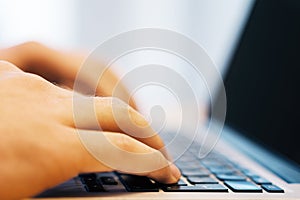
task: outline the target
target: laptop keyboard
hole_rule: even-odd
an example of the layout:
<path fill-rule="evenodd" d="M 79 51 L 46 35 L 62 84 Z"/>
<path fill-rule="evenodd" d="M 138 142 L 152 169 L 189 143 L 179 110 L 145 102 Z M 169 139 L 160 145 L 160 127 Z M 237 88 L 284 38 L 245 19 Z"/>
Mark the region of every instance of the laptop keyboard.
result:
<path fill-rule="evenodd" d="M 116 186 L 122 183 L 128 192 L 157 192 L 162 189 L 165 192 L 227 192 L 230 190 L 234 192 L 261 193 L 263 190 L 269 193 L 282 193 L 285 191 L 264 178 L 258 175 L 250 170 L 239 165 L 231 161 L 221 154 L 213 152 L 204 158 L 202 159 L 197 158 L 195 153 L 198 150 L 190 148 L 190 150 L 184 153 L 175 163 L 181 171 L 182 175 L 181 179 L 176 184 L 168 185 L 157 183 L 147 177 L 118 173 L 116 172 L 110 173 L 110 176 L 101 176 L 101 173 L 97 174 L 95 173 L 79 175 L 80 179 L 88 192 L 105 192 L 109 191 L 110 186 Z"/>

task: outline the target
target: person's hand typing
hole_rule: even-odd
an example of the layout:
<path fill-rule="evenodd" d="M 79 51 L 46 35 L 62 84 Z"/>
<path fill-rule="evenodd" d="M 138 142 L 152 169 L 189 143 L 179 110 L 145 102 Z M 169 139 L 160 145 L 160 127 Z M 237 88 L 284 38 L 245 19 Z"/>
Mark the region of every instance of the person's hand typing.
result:
<path fill-rule="evenodd" d="M 0 61 L 0 68 L 0 141 L 0 158 L 1 162 L 0 175 L 2 180 L 0 184 L 0 199 L 30 197 L 46 189 L 54 186 L 75 176 L 79 173 L 110 171 L 115 170 L 128 172 L 147 176 L 162 183 L 174 183 L 180 178 L 180 171 L 166 159 L 164 152 L 159 150 L 163 149 L 164 145 L 161 139 L 150 127 L 146 120 L 136 110 L 114 97 L 89 97 L 77 94 L 76 98 L 88 99 L 93 100 L 98 121 L 103 131 L 97 130 L 96 125 L 86 117 L 83 122 L 77 124 L 74 113 L 74 95 L 73 91 L 61 88 L 34 74 L 24 72 L 11 63 Z M 155 164 L 155 171 L 135 172 L 134 166 L 145 165 L 146 159 L 134 160 L 135 165 L 122 159 L 122 155 L 109 155 L 113 152 L 108 148 L 97 147 L 98 152 L 112 156 L 119 156 L 120 165 L 110 166 L 96 159 L 83 145 L 78 134 L 79 129 L 81 134 L 102 135 L 114 145 L 125 152 L 140 153 L 152 153 Z M 130 135 L 126 134 L 115 120 L 114 115 L 124 116 L 122 123 L 131 131 Z M 60 77 L 55 81 L 72 88 L 73 74 L 67 82 L 62 81 L 65 72 L 61 72 Z M 38 74 L 53 81 L 48 73 L 39 70 Z M 109 88 L 99 87 L 99 91 L 109 96 Z M 143 138 L 138 135 L 151 135 L 151 137 Z M 25 61 L 18 63 L 14 63 L 25 66 Z M 13 58 L 7 60 L 14 61 Z M 46 71 L 51 69 L 45 68 Z"/>

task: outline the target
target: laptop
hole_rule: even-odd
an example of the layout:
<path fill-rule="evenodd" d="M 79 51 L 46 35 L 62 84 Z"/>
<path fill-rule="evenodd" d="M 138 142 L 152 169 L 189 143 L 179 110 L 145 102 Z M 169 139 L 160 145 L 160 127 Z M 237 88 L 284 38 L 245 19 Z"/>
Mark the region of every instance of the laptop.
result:
<path fill-rule="evenodd" d="M 256 1 L 251 14 L 224 76 L 224 81 L 227 99 L 227 107 L 226 120 L 221 136 L 211 152 L 204 157 L 199 157 L 199 149 L 202 142 L 197 140 L 192 143 L 187 151 L 175 162 L 182 172 L 182 176 L 178 184 L 166 185 L 157 183 L 147 177 L 137 176 L 115 172 L 82 174 L 37 196 L 38 198 L 74 197 L 104 199 L 300 199 L 300 165 L 299 106 L 299 84 L 300 64 L 299 60 L 300 36 L 300 2 L 295 0 L 286 1 Z M 217 101 L 211 103 L 217 107 L 222 103 Z M 168 140 L 171 134 L 164 134 L 164 139 Z M 219 120 L 217 116 L 213 121 L 217 124 Z M 213 131 L 208 137 L 215 137 Z M 183 136 L 182 141 L 190 139 Z M 222 93 L 215 92 L 217 96 Z"/>

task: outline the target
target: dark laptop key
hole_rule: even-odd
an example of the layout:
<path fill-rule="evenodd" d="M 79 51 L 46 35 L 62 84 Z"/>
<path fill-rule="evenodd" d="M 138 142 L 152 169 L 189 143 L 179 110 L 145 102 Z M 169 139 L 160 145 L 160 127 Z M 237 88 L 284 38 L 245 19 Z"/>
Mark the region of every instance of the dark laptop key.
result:
<path fill-rule="evenodd" d="M 255 181 L 255 183 L 260 185 L 263 184 L 271 184 L 271 182 L 264 178 L 260 177 L 254 177 L 252 178 L 251 178 L 254 183 Z"/>
<path fill-rule="evenodd" d="M 82 179 L 81 180 L 85 186 L 85 188 L 86 188 L 88 192 L 103 192 L 105 191 L 101 184 L 98 183 L 96 179 L 96 174 L 83 174 L 78 176 Z"/>
<path fill-rule="evenodd" d="M 96 174 L 90 173 L 92 174 L 82 174 L 78 176 L 80 177 L 82 182 L 85 184 L 90 184 L 88 183 L 94 184 L 96 181 Z"/>
<path fill-rule="evenodd" d="M 252 182 L 244 181 L 225 181 L 224 184 L 228 186 L 233 192 L 262 192 L 262 189 L 253 183 Z"/>
<path fill-rule="evenodd" d="M 100 179 L 103 185 L 117 185 L 118 183 L 113 177 L 109 176 L 102 176 L 104 177 L 100 177 Z"/>
<path fill-rule="evenodd" d="M 121 174 L 120 177 L 121 180 L 125 187 L 126 187 L 127 191 L 134 192 L 158 192 L 159 190 L 157 186 L 153 183 L 151 182 L 149 178 L 141 176 L 129 175 L 125 174 Z"/>
<path fill-rule="evenodd" d="M 174 186 L 187 186 L 187 182 L 186 184 L 181 178 L 177 183 L 171 184 L 162 184 L 158 183 L 158 185 L 162 186 L 160 187 Z"/>
<path fill-rule="evenodd" d="M 182 169 L 181 171 L 184 176 L 209 176 L 210 174 L 210 172 L 206 170 L 196 169 L 191 170 L 189 169 Z"/>
<path fill-rule="evenodd" d="M 213 178 L 209 177 L 200 177 L 192 176 L 187 178 L 190 183 L 193 184 L 216 184 L 219 182 Z"/>
<path fill-rule="evenodd" d="M 94 174 L 83 174 L 85 175 L 80 175 L 81 180 L 83 184 L 88 185 L 92 185 L 90 186 L 94 185 L 97 185 L 96 175 Z"/>
<path fill-rule="evenodd" d="M 270 193 L 284 193 L 284 190 L 277 186 L 272 184 L 268 184 L 264 185 L 264 184 L 260 186 L 266 191 Z"/>
<path fill-rule="evenodd" d="M 231 181 L 242 181 L 246 180 L 246 177 L 242 176 L 243 175 L 231 174 L 217 174 L 216 177 L 221 180 L 224 181 L 226 180 Z"/>
<path fill-rule="evenodd" d="M 99 184 L 97 183 L 92 184 L 90 183 L 91 184 L 86 184 L 86 188 L 88 192 L 105 192 L 104 188 Z"/>
<path fill-rule="evenodd" d="M 202 185 L 188 186 L 168 186 L 163 188 L 164 191 L 167 192 L 228 192 L 228 189 L 226 188 L 222 185 L 218 184 L 200 184 Z"/>
<path fill-rule="evenodd" d="M 174 184 L 169 184 L 171 185 L 184 186 L 185 186 L 188 184 L 186 183 L 181 179 L 176 183 Z"/>

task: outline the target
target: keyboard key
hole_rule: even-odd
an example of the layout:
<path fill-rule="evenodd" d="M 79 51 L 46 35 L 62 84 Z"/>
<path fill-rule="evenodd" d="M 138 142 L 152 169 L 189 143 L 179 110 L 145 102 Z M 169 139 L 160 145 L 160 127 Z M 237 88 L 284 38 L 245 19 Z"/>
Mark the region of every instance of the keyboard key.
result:
<path fill-rule="evenodd" d="M 103 192 L 105 191 L 101 184 L 98 183 L 96 179 L 96 174 L 95 174 L 91 173 L 93 174 L 82 174 L 78 176 L 80 177 L 82 182 L 85 186 L 85 187 L 88 192 Z"/>
<path fill-rule="evenodd" d="M 95 184 L 86 184 L 86 188 L 88 192 L 104 192 L 105 191 L 103 187 L 97 183 L 93 183 Z"/>
<path fill-rule="evenodd" d="M 224 180 L 233 181 L 242 181 L 246 180 L 246 177 L 242 176 L 243 175 L 231 174 L 217 174 L 216 177 L 221 180 L 224 181 Z"/>
<path fill-rule="evenodd" d="M 85 184 L 94 184 L 96 181 L 96 174 L 82 174 L 78 176 L 80 177 L 82 182 Z"/>
<path fill-rule="evenodd" d="M 186 186 L 188 184 L 186 183 L 181 179 L 176 183 L 171 185 L 173 185 Z"/>
<path fill-rule="evenodd" d="M 259 177 L 259 175 L 255 173 L 251 172 L 246 172 L 248 173 L 243 173 L 244 175 L 250 178 Z"/>
<path fill-rule="evenodd" d="M 181 171 L 184 176 L 209 176 L 210 174 L 210 172 L 206 170 L 201 169 L 197 170 L 199 169 L 193 170 L 195 169 L 191 170 L 187 169 L 182 169 Z"/>
<path fill-rule="evenodd" d="M 228 189 L 226 188 L 222 185 L 218 184 L 200 184 L 202 185 L 188 186 L 168 186 L 163 188 L 164 191 L 167 192 L 228 192 Z"/>
<path fill-rule="evenodd" d="M 177 183 L 173 184 L 158 184 L 163 187 L 170 186 L 187 186 L 187 182 L 186 184 L 181 178 Z"/>
<path fill-rule="evenodd" d="M 206 170 L 206 168 L 202 166 L 202 165 L 198 163 L 199 164 L 185 164 L 187 163 L 180 164 L 182 163 L 178 164 L 176 162 L 176 166 L 181 170 Z"/>
<path fill-rule="evenodd" d="M 219 182 L 213 178 L 209 177 L 199 177 L 191 176 L 193 177 L 188 177 L 188 181 L 192 184 L 216 184 Z"/>
<path fill-rule="evenodd" d="M 226 174 L 230 173 L 231 174 L 237 172 L 235 171 L 237 170 L 228 168 L 220 167 L 208 167 L 208 168 L 212 173 L 217 174 Z"/>
<path fill-rule="evenodd" d="M 103 185 L 117 185 L 118 183 L 113 177 L 109 176 L 102 176 L 104 177 L 100 177 L 100 179 Z"/>
<path fill-rule="evenodd" d="M 262 192 L 262 189 L 253 183 L 252 182 L 244 181 L 225 181 L 224 184 L 228 186 L 233 192 Z"/>
<path fill-rule="evenodd" d="M 220 166 L 224 165 L 224 163 L 214 160 L 202 160 L 201 162 L 204 166 L 208 167 L 212 166 L 210 167 Z"/>
<path fill-rule="evenodd" d="M 260 185 L 263 184 L 271 184 L 271 182 L 264 178 L 260 177 L 254 177 L 252 178 L 251 178 L 254 183 L 255 181 L 255 183 Z"/>
<path fill-rule="evenodd" d="M 177 162 L 175 163 L 176 165 L 177 166 L 181 169 L 202 169 L 206 168 L 202 165 L 201 164 L 200 162 L 196 161 L 194 162 L 187 162 L 189 163 L 185 162 Z"/>
<path fill-rule="evenodd" d="M 151 182 L 149 178 L 141 176 L 130 175 L 124 174 L 120 174 L 120 179 L 128 191 L 133 192 L 158 192 L 159 190 L 157 186 L 155 184 Z"/>
<path fill-rule="evenodd" d="M 279 187 L 275 185 L 269 184 L 264 185 L 260 186 L 266 191 L 270 193 L 284 193 L 284 190 Z"/>

